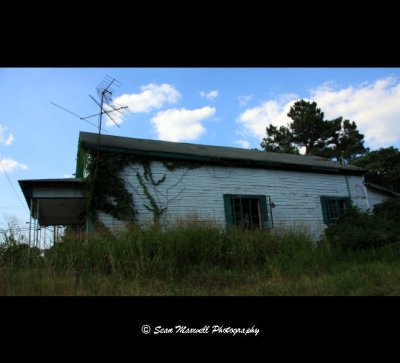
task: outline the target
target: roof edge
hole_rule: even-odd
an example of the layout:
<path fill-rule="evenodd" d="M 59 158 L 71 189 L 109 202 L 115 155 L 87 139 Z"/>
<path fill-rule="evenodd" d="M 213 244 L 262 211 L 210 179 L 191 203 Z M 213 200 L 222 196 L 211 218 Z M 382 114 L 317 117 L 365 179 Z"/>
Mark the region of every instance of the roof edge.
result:
<path fill-rule="evenodd" d="M 159 151 L 154 152 L 150 151 L 136 150 L 100 145 L 100 150 L 107 152 L 115 152 L 135 155 L 156 157 L 162 159 L 170 159 L 200 162 L 216 164 L 226 166 L 255 167 L 260 168 L 265 167 L 273 169 L 277 169 L 293 171 L 299 171 L 319 173 L 326 173 L 340 175 L 363 175 L 366 171 L 360 168 L 356 169 L 348 169 L 309 165 L 256 160 L 246 160 L 226 157 L 222 158 L 179 153 L 171 153 Z M 85 142 L 85 146 L 89 146 L 91 148 L 98 148 L 95 145 Z"/>
<path fill-rule="evenodd" d="M 29 208 L 30 203 L 29 201 L 32 195 L 32 187 L 42 184 L 43 185 L 47 184 L 53 185 L 55 184 L 60 186 L 64 185 L 79 185 L 84 183 L 86 181 L 82 178 L 59 178 L 55 179 L 32 179 L 18 180 L 18 182 L 22 191 Z"/>
<path fill-rule="evenodd" d="M 375 190 L 384 194 L 387 194 L 393 196 L 400 196 L 400 193 L 395 192 L 391 190 L 372 183 L 364 182 L 364 184 L 366 187 L 370 187 L 370 188 Z"/>

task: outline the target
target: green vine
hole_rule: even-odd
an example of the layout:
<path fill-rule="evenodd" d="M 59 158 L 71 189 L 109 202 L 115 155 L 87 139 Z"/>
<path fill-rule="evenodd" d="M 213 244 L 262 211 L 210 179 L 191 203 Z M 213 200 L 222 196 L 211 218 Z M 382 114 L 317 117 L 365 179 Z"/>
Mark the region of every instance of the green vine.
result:
<path fill-rule="evenodd" d="M 154 198 L 148 190 L 148 189 L 141 176 L 139 172 L 137 172 L 136 175 L 138 181 L 141 186 L 146 197 L 149 201 L 150 205 L 144 204 L 143 205 L 148 211 L 152 212 L 153 216 L 153 221 L 156 226 L 159 226 L 160 222 L 160 218 L 167 208 L 160 208 Z M 160 182 L 164 181 L 166 176 L 164 175 L 158 182 L 158 184 L 157 183 L 153 183 L 153 185 L 159 185 L 161 183 Z M 151 179 L 153 181 L 152 176 Z"/>
<path fill-rule="evenodd" d="M 133 201 L 132 194 L 128 192 L 125 183 L 124 178 L 119 175 L 125 166 L 135 161 L 135 158 L 129 155 L 125 155 L 113 153 L 100 152 L 98 156 L 96 152 L 91 150 L 86 157 L 86 169 L 88 174 L 86 178 L 85 189 L 85 193 L 87 200 L 87 208 L 90 214 L 89 218 L 93 221 L 98 221 L 97 211 L 102 211 L 109 214 L 115 218 L 132 222 L 134 221 L 136 212 Z"/>
<path fill-rule="evenodd" d="M 151 164 L 150 160 L 147 160 L 147 162 L 142 163 L 144 170 L 144 176 L 146 180 L 150 182 L 155 186 L 157 186 L 164 182 L 166 178 L 166 175 L 165 175 L 156 182 L 153 177 L 151 169 Z"/>
<path fill-rule="evenodd" d="M 136 221 L 137 210 L 136 210 L 132 194 L 128 190 L 124 178 L 121 173 L 126 166 L 135 163 L 140 163 L 143 167 L 144 172 L 142 177 L 138 171 L 136 177 L 141 187 L 148 202 L 142 205 L 153 214 L 153 222 L 157 225 L 159 225 L 161 217 L 167 209 L 159 206 L 146 185 L 145 180 L 156 187 L 163 183 L 167 179 L 165 174 L 159 180 L 155 180 L 152 173 L 151 168 L 152 159 L 136 155 L 123 153 L 104 151 L 100 151 L 97 155 L 97 150 L 85 148 L 83 144 L 78 144 L 78 151 L 76 177 L 84 177 L 84 170 L 86 174 L 84 188 L 84 193 L 86 197 L 87 207 L 87 216 L 89 221 L 95 225 L 99 225 L 98 211 L 102 211 L 118 219 L 130 222 Z M 198 168 L 201 164 L 184 161 L 172 161 L 163 159 L 163 164 L 169 171 L 173 171 L 179 168 L 193 169 Z"/>

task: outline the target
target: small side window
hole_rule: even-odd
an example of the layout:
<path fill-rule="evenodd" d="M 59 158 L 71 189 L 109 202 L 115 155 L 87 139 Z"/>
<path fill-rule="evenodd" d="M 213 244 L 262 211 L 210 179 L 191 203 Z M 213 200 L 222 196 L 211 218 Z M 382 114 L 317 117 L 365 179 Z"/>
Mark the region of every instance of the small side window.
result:
<path fill-rule="evenodd" d="M 336 222 L 339 218 L 339 217 L 343 215 L 350 206 L 350 199 L 346 197 L 337 197 L 321 196 L 321 202 L 324 224 L 328 224 Z"/>

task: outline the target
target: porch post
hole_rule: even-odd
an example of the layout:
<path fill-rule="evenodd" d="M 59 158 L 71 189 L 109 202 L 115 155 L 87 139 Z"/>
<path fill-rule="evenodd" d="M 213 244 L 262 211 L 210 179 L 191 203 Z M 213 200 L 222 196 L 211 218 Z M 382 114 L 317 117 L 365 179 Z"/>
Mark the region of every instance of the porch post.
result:
<path fill-rule="evenodd" d="M 32 215 L 33 201 L 31 197 L 30 199 L 30 206 L 29 210 L 30 212 L 29 229 L 29 245 L 31 248 L 31 238 L 32 222 Z"/>

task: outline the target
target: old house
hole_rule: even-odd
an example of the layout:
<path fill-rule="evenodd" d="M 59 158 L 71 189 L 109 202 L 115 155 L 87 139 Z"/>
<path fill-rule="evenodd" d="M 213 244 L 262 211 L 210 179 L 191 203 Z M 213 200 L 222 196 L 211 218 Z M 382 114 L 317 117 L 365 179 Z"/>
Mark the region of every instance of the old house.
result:
<path fill-rule="evenodd" d="M 33 216 L 40 225 L 79 225 L 89 230 L 94 228 L 96 220 L 113 230 L 121 229 L 127 222 L 167 224 L 181 218 L 192 218 L 213 220 L 222 226 L 237 225 L 246 228 L 267 228 L 297 226 L 306 226 L 316 236 L 320 235 L 328 224 L 334 222 L 352 203 L 362 209 L 367 209 L 371 206 L 367 189 L 363 182 L 363 170 L 353 166 L 343 165 L 318 157 L 276 153 L 236 148 L 161 141 L 112 136 L 81 132 L 79 139 L 76 179 L 22 180 L 20 184 Z"/>

